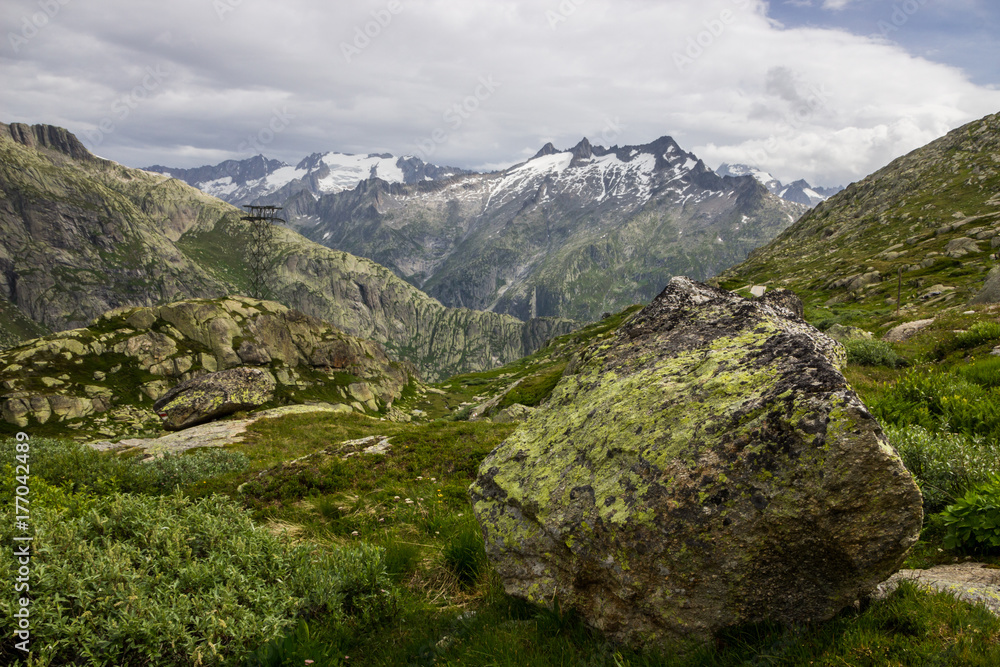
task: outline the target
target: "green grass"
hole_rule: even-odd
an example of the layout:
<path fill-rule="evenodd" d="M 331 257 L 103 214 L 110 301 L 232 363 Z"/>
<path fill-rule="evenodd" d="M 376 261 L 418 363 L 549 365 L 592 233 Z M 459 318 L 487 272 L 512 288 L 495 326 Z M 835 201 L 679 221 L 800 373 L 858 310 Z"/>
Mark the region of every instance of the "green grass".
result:
<path fill-rule="evenodd" d="M 212 566 L 247 564 L 246 577 L 279 566 L 239 555 L 244 547 L 232 544 L 213 554 L 212 540 L 243 539 L 243 528 L 225 536 L 206 527 L 223 525 L 207 515 L 210 509 L 233 526 L 255 525 L 254 535 L 274 540 L 275 549 L 306 549 L 322 568 L 304 567 L 292 590 L 295 604 L 272 600 L 273 624 L 241 622 L 232 627 L 240 639 L 227 642 L 228 664 L 267 665 L 422 665 L 678 665 L 1000 665 L 1000 619 L 945 594 L 931 594 L 904 584 L 887 599 L 844 610 L 831 621 L 794 627 L 760 625 L 727 629 L 707 644 L 638 649 L 615 645 L 569 610 L 534 606 L 508 596 L 485 556 L 482 535 L 469 506 L 468 489 L 484 457 L 513 431 L 515 426 L 453 419 L 474 396 L 497 396 L 519 378 L 520 402 L 542 404 L 572 355 L 588 344 L 607 339 L 634 309 L 557 340 L 534 355 L 497 371 L 459 376 L 439 385 L 443 395 L 410 387 L 404 400 L 410 407 L 434 400 L 450 418 L 399 424 L 352 414 L 293 415 L 254 423 L 243 443 L 221 450 L 205 450 L 151 464 L 97 452 L 58 440 L 32 440 L 32 492 L 53 513 L 42 521 L 69 524 L 97 506 L 101 518 L 115 502 L 149 508 L 148 503 L 182 503 L 206 509 L 183 521 L 162 517 L 174 535 L 196 536 Z M 905 369 L 878 344 L 868 359 L 853 356 L 846 375 L 888 430 L 888 436 L 922 487 L 929 520 L 906 565 L 921 568 L 964 556 L 944 543 L 946 531 L 936 514 L 990 474 L 998 457 L 997 360 L 980 357 L 993 340 L 983 336 L 973 347 L 952 350 L 935 362 L 933 349 L 955 329 L 971 331 L 974 321 L 955 315 L 916 340 L 887 348 L 909 366 Z M 344 457 L 340 443 L 372 435 L 389 436 L 392 448 L 388 455 Z M 125 564 L 95 547 L 90 553 L 95 581 L 111 580 Z M 213 591 L 238 586 L 231 577 L 193 559 L 182 567 L 212 575 Z M 200 633 L 219 629 L 176 627 L 189 654 Z M 127 665 L 131 659 L 108 645 L 96 649 Z M 13 468 L 6 467 L 3 494 L 13 493 Z M 153 591 L 132 587 L 133 595 L 159 600 Z M 150 619 L 170 608 L 148 606 Z M 275 591 L 260 584 L 262 600 Z M 157 646 L 148 633 L 140 641 Z"/>

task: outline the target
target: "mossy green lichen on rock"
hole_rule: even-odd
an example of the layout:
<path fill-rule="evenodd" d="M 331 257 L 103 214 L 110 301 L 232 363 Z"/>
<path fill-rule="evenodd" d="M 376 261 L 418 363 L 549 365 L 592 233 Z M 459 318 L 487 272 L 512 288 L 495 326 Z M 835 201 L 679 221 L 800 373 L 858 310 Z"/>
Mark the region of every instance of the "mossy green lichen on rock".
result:
<path fill-rule="evenodd" d="M 264 369 L 241 367 L 213 373 L 186 381 L 179 384 L 154 403 L 154 407 L 163 419 L 164 429 L 175 431 L 204 423 L 235 412 L 253 410 L 267 403 L 272 399 L 276 384 L 274 377 Z"/>
<path fill-rule="evenodd" d="M 385 412 L 411 380 L 413 367 L 390 360 L 381 345 L 350 336 L 327 323 L 275 303 L 240 297 L 211 300 L 192 300 L 160 306 L 116 309 L 99 317 L 88 328 L 61 332 L 0 353 L 0 407 L 5 423 L 0 428 L 48 424 L 54 429 L 67 421 L 81 427 L 80 419 L 107 412 L 113 405 L 135 405 L 147 410 L 177 384 L 209 373 L 244 366 L 260 367 L 278 381 L 270 400 L 275 404 L 306 402 L 343 402 L 348 385 L 361 397 L 358 409 L 364 412 Z"/>
<path fill-rule="evenodd" d="M 891 574 L 917 537 L 922 517 L 919 491 L 874 421 L 839 372 L 844 349 L 779 305 L 749 301 L 687 280 L 677 279 L 648 307 L 619 330 L 611 344 L 593 345 L 529 420 L 485 460 L 471 492 L 490 555 L 509 593 L 575 608 L 593 625 L 624 641 L 704 637 L 726 625 L 769 620 L 792 622 L 828 618 Z"/>

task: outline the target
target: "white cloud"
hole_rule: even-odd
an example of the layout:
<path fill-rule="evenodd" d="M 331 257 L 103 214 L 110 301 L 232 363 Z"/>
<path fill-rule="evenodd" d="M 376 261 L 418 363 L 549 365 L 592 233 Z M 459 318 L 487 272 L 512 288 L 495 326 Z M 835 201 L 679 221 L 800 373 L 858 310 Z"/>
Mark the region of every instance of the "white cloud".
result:
<path fill-rule="evenodd" d="M 250 137 L 266 138 L 265 153 L 291 162 L 315 151 L 413 153 L 434 136 L 432 161 L 460 166 L 509 164 L 526 158 L 547 141 L 570 147 L 586 134 L 595 142 L 645 143 L 667 133 L 714 166 L 721 161 L 753 161 L 784 179 L 804 177 L 819 185 L 852 181 L 966 121 L 1000 110 L 1000 91 L 973 85 L 960 70 L 915 57 L 895 45 L 834 30 L 784 29 L 768 18 L 763 0 L 462 0 L 399 0 L 401 12 L 389 12 L 390 0 L 322 4 L 300 0 L 219 0 L 233 8 L 220 19 L 211 0 L 113 2 L 70 3 L 15 54 L 7 43 L 0 44 L 0 85 L 7 93 L 0 102 L 0 121 L 56 122 L 88 139 L 108 117 L 115 125 L 94 150 L 127 164 L 189 166 L 250 155 L 239 148 Z M 18 32 L 22 17 L 39 10 L 32 0 L 7 0 L 0 35 Z M 152 67 L 170 72 L 140 99 L 129 98 Z M 295 117 L 279 132 L 268 132 L 275 112 Z M 485 76 L 498 84 L 488 96 L 476 95 Z"/>

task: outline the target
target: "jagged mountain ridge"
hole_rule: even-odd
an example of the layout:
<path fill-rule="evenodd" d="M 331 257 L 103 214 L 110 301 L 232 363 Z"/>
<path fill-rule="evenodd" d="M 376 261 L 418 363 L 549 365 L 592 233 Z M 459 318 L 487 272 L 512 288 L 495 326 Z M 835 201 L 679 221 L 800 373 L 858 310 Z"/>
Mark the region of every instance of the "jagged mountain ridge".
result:
<path fill-rule="evenodd" d="M 259 155 L 239 161 L 229 160 L 216 165 L 185 169 L 154 165 L 144 170 L 180 179 L 210 195 L 237 206 L 254 203 L 262 205 L 280 203 L 303 191 L 317 197 L 354 188 L 361 182 L 375 177 L 391 183 L 414 183 L 451 177 L 469 172 L 456 168 L 435 166 L 412 156 L 396 157 L 389 154 L 356 155 L 328 152 L 311 154 L 294 166 Z"/>
<path fill-rule="evenodd" d="M 797 180 L 787 185 L 783 185 L 779 180 L 767 172 L 749 165 L 723 163 L 715 170 L 718 175 L 736 177 L 749 175 L 754 177 L 772 193 L 786 200 L 813 207 L 845 189 L 843 186 L 829 187 L 813 187 L 804 179 Z"/>
<path fill-rule="evenodd" d="M 941 138 L 898 159 L 821 204 L 769 244 L 753 252 L 747 261 L 720 275 L 721 285 L 731 288 L 754 284 L 788 287 L 803 296 L 812 317 L 825 320 L 842 319 L 870 326 L 887 326 L 895 319 L 897 292 L 903 297 L 898 318 L 904 321 L 932 316 L 947 308 L 962 309 L 981 288 L 1000 248 L 1000 114 L 993 114 L 956 129 Z"/>
<path fill-rule="evenodd" d="M 247 278 L 243 253 L 245 230 L 240 210 L 174 179 L 127 167 L 94 157 L 66 130 L 42 125 L 0 124 L 0 295 L 32 321 L 56 331 L 80 327 L 106 311 L 124 306 L 151 306 L 189 298 L 217 298 L 230 293 L 245 293 Z M 502 315 L 447 308 L 373 262 L 314 244 L 288 229 L 277 228 L 277 265 L 272 288 L 277 301 L 329 322 L 352 335 L 381 342 L 397 358 L 413 362 L 426 378 L 432 379 L 468 370 L 483 370 L 517 359 L 541 346 L 550 337 L 572 329 L 572 322 L 551 320 L 522 321 Z M 7 328 L 8 337 L 18 338 L 18 332 Z M 17 318 L 4 316 L 0 325 Z"/>
<path fill-rule="evenodd" d="M 570 150 L 559 150 L 549 143 L 528 161 L 496 173 L 460 175 L 444 180 L 406 185 L 372 179 L 353 189 L 316 198 L 301 193 L 283 202 L 285 219 L 309 239 L 377 261 L 448 305 L 507 313 L 523 319 L 538 316 L 561 316 L 585 322 L 654 297 L 675 274 L 704 279 L 744 259 L 749 251 L 774 237 L 807 209 L 775 197 L 750 177 L 723 179 L 668 136 L 646 145 L 604 148 L 583 140 Z"/>

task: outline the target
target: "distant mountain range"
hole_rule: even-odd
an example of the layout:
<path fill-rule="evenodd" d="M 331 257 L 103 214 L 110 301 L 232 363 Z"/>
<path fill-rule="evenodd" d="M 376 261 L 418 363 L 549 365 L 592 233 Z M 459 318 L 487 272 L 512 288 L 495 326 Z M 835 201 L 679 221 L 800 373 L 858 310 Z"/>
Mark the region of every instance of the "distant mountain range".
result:
<path fill-rule="evenodd" d="M 353 189 L 360 183 L 371 178 L 377 178 L 390 183 L 416 183 L 470 173 L 462 169 L 430 165 L 415 157 L 397 157 L 387 154 L 354 155 L 328 152 L 311 154 L 294 166 L 259 155 L 241 161 L 229 160 L 216 165 L 187 169 L 181 169 L 155 165 L 144 169 L 179 179 L 210 195 L 238 206 L 252 203 L 265 205 L 284 201 L 304 191 L 317 197 Z"/>
<path fill-rule="evenodd" d="M 427 164 L 415 158 L 369 155 L 315 154 L 293 168 L 259 158 L 193 170 L 154 167 L 149 170 L 174 176 L 234 203 L 259 203 L 283 206 L 288 225 L 318 243 L 375 260 L 448 306 L 500 312 L 523 318 L 556 316 L 588 322 L 632 304 L 650 301 L 675 274 L 705 279 L 745 258 L 748 252 L 773 238 L 807 210 L 807 206 L 778 198 L 748 174 L 722 178 L 667 136 L 645 145 L 604 148 L 584 139 L 571 149 L 559 150 L 550 142 L 528 161 L 498 172 L 475 173 Z"/>
<path fill-rule="evenodd" d="M 735 177 L 752 176 L 765 186 L 769 191 L 785 200 L 813 207 L 845 189 L 843 186 L 831 187 L 813 187 L 807 181 L 800 179 L 788 185 L 784 185 L 770 174 L 757 168 L 743 164 L 731 164 L 723 163 L 719 168 L 715 170 L 718 175 Z"/>

